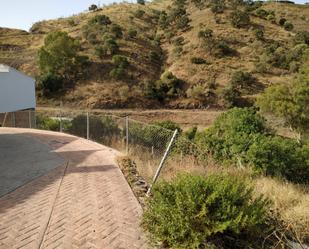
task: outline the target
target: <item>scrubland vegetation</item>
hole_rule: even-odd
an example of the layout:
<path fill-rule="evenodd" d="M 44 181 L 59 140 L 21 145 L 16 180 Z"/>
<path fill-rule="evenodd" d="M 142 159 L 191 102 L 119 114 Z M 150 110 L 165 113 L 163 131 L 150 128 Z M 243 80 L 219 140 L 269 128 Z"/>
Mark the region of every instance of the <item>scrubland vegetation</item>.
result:
<path fill-rule="evenodd" d="M 73 106 L 92 108 L 138 107 L 197 108 L 211 107 L 221 109 L 222 113 L 209 128 L 200 130 L 197 126 L 182 130 L 177 123 L 166 121 L 147 126 L 132 124 L 129 130 L 130 136 L 139 147 L 150 147 L 155 150 L 165 148 L 172 130 L 179 129 L 178 138 L 173 146 L 167 165 L 169 171 L 163 171 L 162 180 L 155 186 L 146 206 L 143 227 L 150 232 L 153 243 L 164 248 L 287 248 L 290 241 L 302 244 L 309 244 L 309 143 L 308 139 L 309 125 L 309 6 L 287 3 L 267 3 L 237 0 L 175 0 L 146 2 L 139 0 L 137 4 L 124 3 L 101 7 L 94 5 L 89 6 L 89 12 L 67 18 L 37 23 L 31 28 L 30 33 L 10 30 L 3 35 L 0 29 L 0 58 L 5 63 L 15 65 L 12 59 L 18 53 L 25 57 L 16 66 L 38 78 L 39 103 L 55 103 L 61 99 Z M 90 117 L 92 139 L 110 145 L 114 139 L 124 137 L 124 131 L 112 118 Z M 62 123 L 63 130 L 82 137 L 86 136 L 86 115 L 80 115 Z M 59 120 L 38 116 L 38 127 L 44 129 L 59 130 Z M 295 137 L 281 136 L 270 124 L 270 120 L 280 119 L 283 125 L 291 130 Z M 184 154 L 194 160 L 190 161 L 183 159 Z M 144 177 L 150 179 L 146 172 Z"/>

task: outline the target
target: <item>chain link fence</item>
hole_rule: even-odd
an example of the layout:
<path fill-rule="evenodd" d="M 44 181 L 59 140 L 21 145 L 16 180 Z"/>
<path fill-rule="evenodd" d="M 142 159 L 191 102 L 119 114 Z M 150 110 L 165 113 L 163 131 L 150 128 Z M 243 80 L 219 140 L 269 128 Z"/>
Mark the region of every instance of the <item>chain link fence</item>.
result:
<path fill-rule="evenodd" d="M 191 165 L 206 165 L 208 158 L 207 152 L 194 143 L 186 136 L 178 132 L 173 141 L 171 141 L 175 131 L 167 129 L 163 127 L 142 122 L 125 117 L 93 112 L 55 110 L 57 111 L 25 111 L 10 113 L 0 116 L 0 125 L 7 127 L 31 128 L 61 132 L 92 140 L 101 144 L 108 146 L 132 157 L 136 163 L 140 174 L 149 182 L 153 179 L 157 171 L 159 165 L 165 163 L 162 173 L 167 178 L 171 177 L 181 169 L 185 169 Z M 171 142 L 169 151 L 166 150 Z M 166 153 L 167 158 L 163 158 Z"/>

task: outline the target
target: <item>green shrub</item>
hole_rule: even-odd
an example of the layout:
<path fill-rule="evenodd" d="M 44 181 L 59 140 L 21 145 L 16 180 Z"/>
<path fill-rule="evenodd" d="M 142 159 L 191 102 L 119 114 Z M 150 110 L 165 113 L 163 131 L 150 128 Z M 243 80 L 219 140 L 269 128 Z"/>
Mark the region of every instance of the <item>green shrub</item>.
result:
<path fill-rule="evenodd" d="M 122 27 L 120 25 L 116 24 L 113 23 L 110 27 L 110 32 L 117 38 L 122 38 L 123 34 Z"/>
<path fill-rule="evenodd" d="M 157 99 L 161 101 L 163 101 L 166 99 L 175 98 L 173 97 L 179 96 L 182 92 L 182 87 L 184 83 L 183 81 L 179 79 L 170 72 L 166 71 L 166 72 L 162 74 L 160 80 L 156 81 L 155 86 L 155 94 Z"/>
<path fill-rule="evenodd" d="M 250 24 L 250 17 L 248 13 L 238 10 L 234 11 L 230 14 L 231 23 L 234 27 L 239 28 L 247 26 Z"/>
<path fill-rule="evenodd" d="M 94 16 L 94 17 L 90 19 L 89 24 L 97 24 L 105 26 L 110 25 L 112 23 L 109 17 L 105 15 L 98 15 Z"/>
<path fill-rule="evenodd" d="M 295 141 L 290 139 L 284 138 L 277 136 L 272 136 L 268 137 L 264 136 L 259 137 L 261 138 L 255 140 L 255 141 L 250 147 L 247 153 L 248 160 L 251 165 L 259 172 L 272 176 L 278 176 L 297 183 L 309 183 L 309 165 L 305 160 L 308 155 L 303 155 L 301 146 Z"/>
<path fill-rule="evenodd" d="M 206 64 L 206 60 L 202 58 L 198 57 L 192 57 L 191 59 L 191 63 L 196 64 Z"/>
<path fill-rule="evenodd" d="M 257 137 L 266 132 L 265 121 L 260 115 L 256 114 L 255 110 L 251 108 L 234 108 L 220 115 L 215 121 L 213 126 L 204 132 L 197 134 L 196 141 L 201 147 L 212 153 L 215 159 L 222 162 L 227 161 L 231 161 L 235 163 L 245 162 L 246 158 L 246 152 Z"/>
<path fill-rule="evenodd" d="M 113 64 L 118 67 L 127 68 L 129 66 L 129 62 L 126 56 L 118 55 L 114 55 L 112 59 Z"/>
<path fill-rule="evenodd" d="M 130 28 L 128 32 L 128 37 L 133 39 L 134 38 L 137 36 L 137 30 Z"/>
<path fill-rule="evenodd" d="M 239 100 L 241 96 L 239 90 L 234 87 L 230 86 L 232 87 L 227 87 L 222 91 L 221 95 L 223 102 L 224 107 L 228 108 L 232 108 L 233 107 L 238 106 Z"/>
<path fill-rule="evenodd" d="M 142 18 L 144 16 L 145 12 L 144 10 L 140 9 L 139 9 L 134 12 L 134 16 L 137 18 Z"/>
<path fill-rule="evenodd" d="M 91 139 L 105 144 L 109 145 L 113 138 L 119 136 L 121 131 L 120 130 L 117 125 L 112 118 L 108 117 L 102 117 L 92 116 L 92 114 L 89 118 L 89 134 Z M 87 116 L 82 114 L 77 116 L 71 121 L 71 125 L 68 129 L 68 133 L 81 137 L 86 138 L 87 136 Z"/>
<path fill-rule="evenodd" d="M 216 14 L 223 13 L 226 7 L 225 5 L 225 1 L 223 0 L 220 0 L 216 1 L 212 1 L 211 6 L 211 11 Z"/>
<path fill-rule="evenodd" d="M 255 82 L 255 78 L 253 77 L 251 73 L 247 72 L 239 71 L 235 71 L 237 72 L 234 72 L 231 79 L 231 83 L 232 87 L 239 88 L 245 88 L 249 86 L 253 83 Z"/>
<path fill-rule="evenodd" d="M 294 26 L 291 22 L 287 21 L 284 23 L 284 29 L 288 31 L 292 31 L 294 28 Z"/>
<path fill-rule="evenodd" d="M 215 44 L 216 52 L 216 56 L 220 57 L 227 56 L 232 56 L 236 54 L 237 52 L 236 50 L 230 47 L 229 46 L 225 41 L 219 41 L 219 42 Z"/>
<path fill-rule="evenodd" d="M 52 94 L 57 92 L 63 89 L 63 79 L 57 76 L 50 73 L 47 74 L 42 76 L 41 76 L 39 80 L 39 85 L 41 89 L 44 96 L 49 96 L 47 95 Z"/>
<path fill-rule="evenodd" d="M 260 8 L 256 10 L 256 15 L 261 18 L 266 19 L 266 18 L 268 15 L 269 14 L 268 11 L 267 11 L 263 9 Z"/>
<path fill-rule="evenodd" d="M 177 129 L 181 134 L 182 130 L 178 124 L 170 120 L 164 120 L 166 121 L 155 122 L 152 124 L 163 128 L 164 128 L 168 130 L 175 131 Z"/>
<path fill-rule="evenodd" d="M 176 26 L 177 29 L 184 29 L 189 27 L 189 24 L 190 20 L 188 16 L 186 15 L 182 15 L 181 17 L 177 19 Z"/>
<path fill-rule="evenodd" d="M 284 26 L 285 22 L 287 21 L 286 18 L 280 18 L 279 20 L 279 24 L 280 26 Z"/>
<path fill-rule="evenodd" d="M 221 176 L 211 175 L 206 178 L 200 176 L 184 175 L 178 177 L 172 182 L 162 182 L 156 185 L 153 189 L 153 197 L 148 201 L 146 210 L 143 219 L 143 226 L 150 232 L 154 239 L 162 241 L 166 247 L 173 248 L 184 248 L 188 249 L 205 248 L 209 248 L 209 243 L 216 237 L 224 240 L 226 235 L 232 237 L 237 235 L 255 233 L 259 230 L 260 225 L 264 223 L 266 218 L 266 211 L 269 206 L 269 202 L 260 196 L 256 198 L 253 197 L 253 189 L 247 182 L 232 176 Z M 232 240 L 230 247 L 236 246 L 237 240 Z"/>
<path fill-rule="evenodd" d="M 259 40 L 264 40 L 264 31 L 261 29 L 255 29 L 254 31 L 255 37 Z"/>
<path fill-rule="evenodd" d="M 124 76 L 125 72 L 124 68 L 120 67 L 119 67 L 112 69 L 109 74 L 110 77 L 118 80 L 122 79 Z"/>
<path fill-rule="evenodd" d="M 103 38 L 103 47 L 105 54 L 108 54 L 113 55 L 119 51 L 119 46 L 115 39 L 113 37 L 105 36 Z"/>
<path fill-rule="evenodd" d="M 141 5 L 145 5 L 145 0 L 137 0 L 137 3 Z"/>
<path fill-rule="evenodd" d="M 161 60 L 161 56 L 155 51 L 150 51 L 148 57 L 151 62 L 157 62 Z"/>
<path fill-rule="evenodd" d="M 94 4 L 93 4 L 91 5 L 90 5 L 88 9 L 90 10 L 88 11 L 94 11 L 98 10 L 98 6 Z"/>
<path fill-rule="evenodd" d="M 60 130 L 60 123 L 59 119 L 57 119 L 51 118 L 40 114 L 36 116 L 36 127 L 39 129 L 46 130 L 55 131 L 59 132 Z"/>
<path fill-rule="evenodd" d="M 296 44 L 307 44 L 309 47 L 309 32 L 307 31 L 301 31 L 297 32 L 294 39 Z"/>

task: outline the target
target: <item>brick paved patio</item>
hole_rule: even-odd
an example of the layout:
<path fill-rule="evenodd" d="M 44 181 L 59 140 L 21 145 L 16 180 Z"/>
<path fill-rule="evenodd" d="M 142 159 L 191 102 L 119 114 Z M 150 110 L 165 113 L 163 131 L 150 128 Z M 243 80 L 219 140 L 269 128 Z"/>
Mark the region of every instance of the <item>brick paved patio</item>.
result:
<path fill-rule="evenodd" d="M 148 248 L 146 241 L 139 226 L 142 210 L 115 161 L 117 152 L 109 148 L 87 140 L 59 133 L 24 129 L 0 128 L 0 139 L 2 134 L 16 134 L 34 139 L 46 145 L 63 158 L 65 163 L 8 194 L 0 198 L 0 248 L 6 249 L 23 248 L 107 248 L 123 249 L 130 248 Z"/>

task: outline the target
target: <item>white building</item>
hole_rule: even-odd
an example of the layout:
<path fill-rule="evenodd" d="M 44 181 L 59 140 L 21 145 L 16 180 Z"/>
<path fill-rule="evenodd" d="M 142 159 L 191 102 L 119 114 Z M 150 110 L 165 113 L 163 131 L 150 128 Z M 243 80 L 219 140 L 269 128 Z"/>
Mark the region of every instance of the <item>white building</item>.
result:
<path fill-rule="evenodd" d="M 29 109 L 35 109 L 36 105 L 35 92 L 35 80 L 32 78 L 18 71 L 13 68 L 0 64 L 0 113 L 6 113 Z"/>

